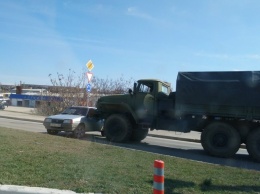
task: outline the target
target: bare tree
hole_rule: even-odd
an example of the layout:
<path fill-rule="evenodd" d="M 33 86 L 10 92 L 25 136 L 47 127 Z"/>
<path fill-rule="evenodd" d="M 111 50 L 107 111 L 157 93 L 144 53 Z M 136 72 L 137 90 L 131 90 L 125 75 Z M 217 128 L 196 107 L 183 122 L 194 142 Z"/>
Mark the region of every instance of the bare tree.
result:
<path fill-rule="evenodd" d="M 113 79 L 111 78 L 105 78 L 107 79 L 102 78 L 94 77 L 91 83 L 93 89 L 92 90 L 88 97 L 88 105 L 91 106 L 95 106 L 96 102 L 100 96 L 103 96 L 117 94 L 123 94 L 127 93 L 129 88 L 132 88 L 133 84 L 133 78 L 126 79 L 122 74 L 121 77 Z"/>
<path fill-rule="evenodd" d="M 96 93 L 99 94 L 107 95 L 112 94 L 122 94 L 127 92 L 129 88 L 132 88 L 133 84 L 133 78 L 131 78 L 128 80 L 126 80 L 121 74 L 121 77 L 115 79 L 109 78 L 104 79 L 102 78 L 95 77 L 92 82 L 94 88 Z"/>
<path fill-rule="evenodd" d="M 74 105 L 75 106 L 85 106 L 86 104 L 86 89 L 85 91 L 86 80 L 85 73 L 81 73 L 77 77 L 76 74 L 73 70 L 69 69 L 69 73 L 66 75 L 62 75 L 64 74 L 57 73 L 56 77 L 53 77 L 52 74 L 49 74 L 49 77 L 52 84 L 53 85 L 48 88 L 48 93 L 45 95 L 47 95 L 49 100 L 47 101 L 42 101 L 40 105 L 36 108 L 37 113 L 39 114 L 46 115 L 55 114 L 62 111 L 63 110 L 67 107 Z"/>
<path fill-rule="evenodd" d="M 97 99 L 101 96 L 115 94 L 119 94 L 126 93 L 129 88 L 133 86 L 133 79 L 126 80 L 122 74 L 120 78 L 112 79 L 106 78 L 106 79 L 94 77 L 91 83 L 91 92 L 86 92 L 86 87 L 87 81 L 85 72 L 81 73 L 77 76 L 75 72 L 70 69 L 68 74 L 64 75 L 59 73 L 54 78 L 50 73 L 49 77 L 52 84 L 48 89 L 47 95 L 49 100 L 47 101 L 42 101 L 40 105 L 36 109 L 36 113 L 43 115 L 50 115 L 59 113 L 67 107 L 72 106 L 95 106 Z"/>

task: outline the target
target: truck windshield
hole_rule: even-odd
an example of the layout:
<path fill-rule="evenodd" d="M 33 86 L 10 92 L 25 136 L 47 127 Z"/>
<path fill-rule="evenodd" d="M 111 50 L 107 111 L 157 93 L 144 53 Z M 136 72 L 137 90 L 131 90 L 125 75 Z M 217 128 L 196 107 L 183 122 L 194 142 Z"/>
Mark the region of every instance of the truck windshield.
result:
<path fill-rule="evenodd" d="M 152 85 L 146 85 L 142 83 L 139 85 L 139 87 L 138 92 L 142 92 L 147 93 L 152 92 L 153 88 Z"/>

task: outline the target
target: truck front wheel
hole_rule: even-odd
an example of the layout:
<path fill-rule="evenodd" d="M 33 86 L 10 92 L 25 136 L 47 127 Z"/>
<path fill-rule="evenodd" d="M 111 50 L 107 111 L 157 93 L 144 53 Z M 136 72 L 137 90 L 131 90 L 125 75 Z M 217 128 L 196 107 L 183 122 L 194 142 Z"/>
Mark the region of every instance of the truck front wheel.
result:
<path fill-rule="evenodd" d="M 131 138 L 131 140 L 135 142 L 139 142 L 144 139 L 145 139 L 148 134 L 149 130 L 149 128 L 144 128 L 146 129 L 140 128 L 135 128 L 133 131 Z"/>
<path fill-rule="evenodd" d="M 258 128 L 249 133 L 248 138 L 247 136 L 246 147 L 248 152 L 251 157 L 257 161 L 260 162 L 260 128 Z"/>
<path fill-rule="evenodd" d="M 104 133 L 107 139 L 108 140 L 114 142 L 125 142 L 129 140 L 132 134 L 132 126 L 128 118 L 123 115 L 117 114 L 116 114 L 109 116 L 106 120 L 104 126 Z"/>
<path fill-rule="evenodd" d="M 237 152 L 239 148 L 241 143 L 241 139 L 239 134 L 231 125 L 221 122 L 215 122 L 210 124 L 203 130 L 203 131 L 201 135 L 201 143 L 205 151 L 209 153 L 211 155 L 219 157 L 231 157 Z"/>

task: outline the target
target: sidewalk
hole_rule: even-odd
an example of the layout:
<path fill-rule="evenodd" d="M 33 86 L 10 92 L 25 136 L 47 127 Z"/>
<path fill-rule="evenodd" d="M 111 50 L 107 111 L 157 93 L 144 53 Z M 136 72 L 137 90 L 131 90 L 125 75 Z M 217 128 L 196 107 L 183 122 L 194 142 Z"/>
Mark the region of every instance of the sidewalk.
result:
<path fill-rule="evenodd" d="M 21 120 L 31 121 L 36 122 L 40 122 L 42 123 L 45 117 L 46 116 L 40 116 L 35 114 L 35 110 L 34 108 L 20 107 L 13 106 L 9 106 L 4 110 L 0 110 L 0 117 L 5 118 L 13 118 Z M 194 142 L 200 142 L 200 132 L 196 132 L 184 133 L 172 131 L 160 130 L 154 130 L 149 132 L 148 136 L 158 137 L 171 139 L 187 141 Z"/>
<path fill-rule="evenodd" d="M 0 110 L 0 117 L 5 118 L 15 118 L 21 120 L 33 121 L 38 122 L 43 122 L 44 118 L 45 118 L 44 116 L 40 116 L 35 114 L 35 110 L 34 108 L 20 107 L 13 106 L 9 106 L 4 109 L 6 110 Z"/>

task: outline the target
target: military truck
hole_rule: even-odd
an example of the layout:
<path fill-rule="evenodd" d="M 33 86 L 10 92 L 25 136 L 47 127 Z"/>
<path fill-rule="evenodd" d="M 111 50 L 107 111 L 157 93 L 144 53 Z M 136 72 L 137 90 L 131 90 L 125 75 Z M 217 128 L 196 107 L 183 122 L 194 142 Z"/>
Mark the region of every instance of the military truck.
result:
<path fill-rule="evenodd" d="M 232 157 L 238 150 L 241 144 L 245 144 L 249 154 L 260 163 L 260 71 L 230 71 L 228 72 L 179 72 L 176 81 L 176 91 L 172 93 L 170 84 L 166 82 L 155 79 L 142 79 L 134 83 L 133 91 L 131 88 L 128 94 L 105 96 L 98 99 L 97 104 L 97 108 L 100 115 L 105 121 L 103 133 L 108 140 L 116 142 L 137 141 L 143 140 L 147 135 L 149 130 L 165 130 L 182 132 L 187 133 L 191 131 L 196 131 L 201 132 L 201 143 L 205 151 L 214 156 L 221 157 Z"/>

